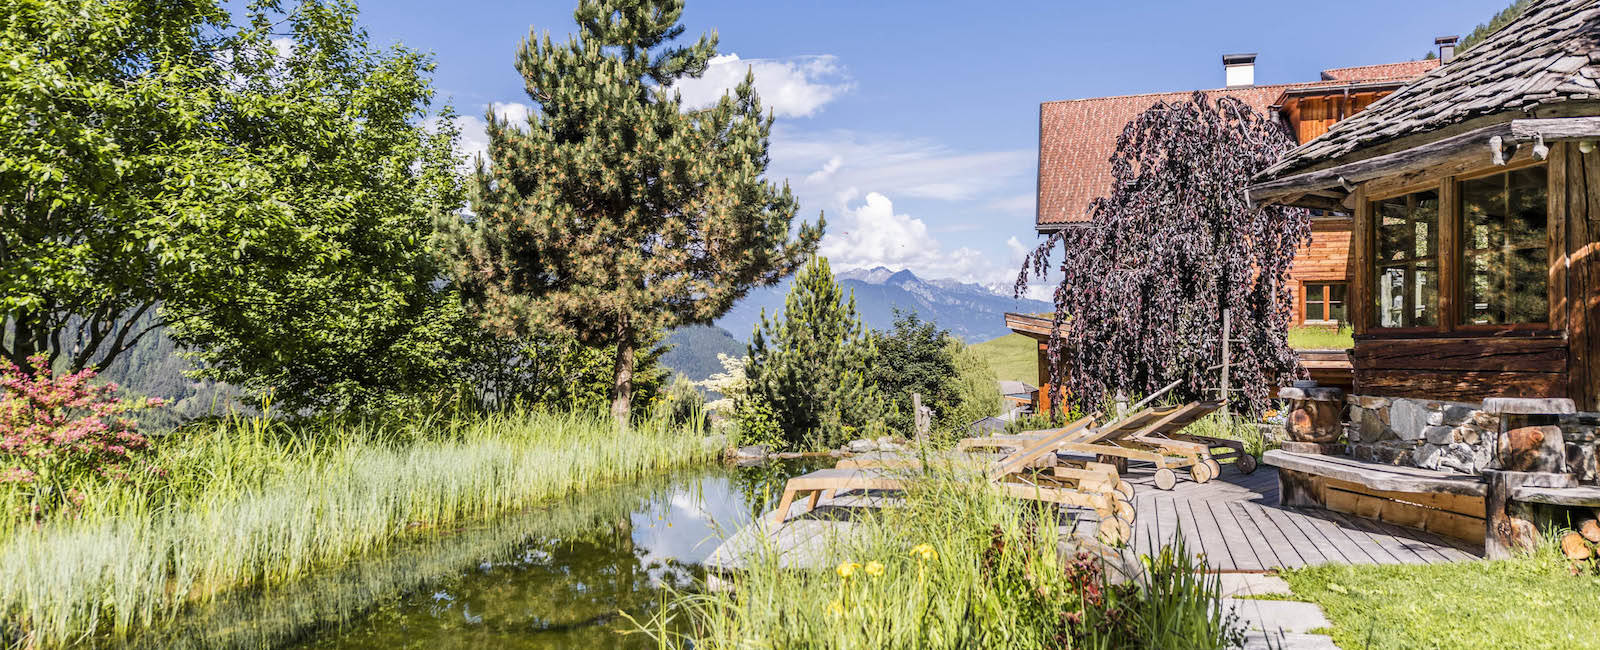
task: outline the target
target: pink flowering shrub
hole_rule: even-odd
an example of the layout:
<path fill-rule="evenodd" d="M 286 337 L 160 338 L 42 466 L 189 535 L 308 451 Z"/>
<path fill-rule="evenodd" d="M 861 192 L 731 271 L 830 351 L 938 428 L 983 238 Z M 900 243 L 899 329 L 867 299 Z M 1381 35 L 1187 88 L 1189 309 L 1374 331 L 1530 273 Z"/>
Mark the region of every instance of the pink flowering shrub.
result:
<path fill-rule="evenodd" d="M 148 439 L 137 432 L 137 424 L 127 415 L 138 410 L 160 406 L 165 402 L 157 398 L 128 400 L 117 397 L 117 384 L 92 384 L 96 373 L 89 369 L 62 376 L 54 376 L 44 356 L 29 358 L 31 370 L 23 370 L 8 362 L 0 359 L 0 484 L 20 484 L 31 493 L 31 514 L 41 517 L 59 509 L 72 509 L 81 503 L 82 495 L 71 486 L 79 479 L 96 476 L 115 481 L 127 480 L 132 472 L 140 470 L 139 455 L 150 447 Z"/>

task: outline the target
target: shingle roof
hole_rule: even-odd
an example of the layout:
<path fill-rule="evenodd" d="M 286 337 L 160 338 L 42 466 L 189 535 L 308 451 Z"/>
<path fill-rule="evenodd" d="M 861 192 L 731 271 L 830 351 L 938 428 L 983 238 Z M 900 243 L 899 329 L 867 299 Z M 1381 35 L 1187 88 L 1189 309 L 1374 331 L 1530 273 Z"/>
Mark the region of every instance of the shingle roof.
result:
<path fill-rule="evenodd" d="M 1117 138 L 1129 121 L 1159 102 L 1188 100 L 1193 91 L 1179 91 L 1044 102 L 1040 110 L 1040 136 L 1036 224 L 1042 226 L 1083 222 L 1088 219 L 1087 209 L 1092 200 L 1105 194 L 1113 181 L 1109 160 L 1114 152 Z M 1287 91 L 1321 88 L 1335 88 L 1352 84 L 1402 80 L 1405 73 L 1420 74 L 1438 62 L 1424 61 L 1343 68 L 1324 71 L 1320 81 L 1258 86 L 1245 86 L 1201 91 L 1213 100 L 1226 95 L 1236 98 L 1264 113 Z"/>
<path fill-rule="evenodd" d="M 1600 4 L 1592 0 L 1537 0 L 1518 18 L 1453 60 L 1369 106 L 1366 110 L 1334 125 L 1329 131 L 1289 152 L 1280 162 L 1264 171 L 1257 180 L 1273 179 L 1348 156 L 1354 152 L 1401 137 L 1429 132 L 1474 118 L 1512 111 L 1530 112 L 1541 107 L 1568 101 L 1600 100 Z"/>

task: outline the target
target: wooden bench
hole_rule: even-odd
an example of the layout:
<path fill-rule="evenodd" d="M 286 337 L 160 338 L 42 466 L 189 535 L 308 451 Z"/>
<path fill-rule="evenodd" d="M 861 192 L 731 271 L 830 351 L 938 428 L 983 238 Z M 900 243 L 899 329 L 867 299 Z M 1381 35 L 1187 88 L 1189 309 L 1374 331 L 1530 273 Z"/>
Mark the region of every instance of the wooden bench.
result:
<path fill-rule="evenodd" d="M 1270 450 L 1264 455 L 1263 462 L 1278 468 L 1280 504 L 1285 506 L 1316 507 L 1432 532 L 1478 545 L 1484 545 L 1486 483 L 1478 477 L 1447 473 L 1413 467 L 1382 465 L 1345 457 Z"/>

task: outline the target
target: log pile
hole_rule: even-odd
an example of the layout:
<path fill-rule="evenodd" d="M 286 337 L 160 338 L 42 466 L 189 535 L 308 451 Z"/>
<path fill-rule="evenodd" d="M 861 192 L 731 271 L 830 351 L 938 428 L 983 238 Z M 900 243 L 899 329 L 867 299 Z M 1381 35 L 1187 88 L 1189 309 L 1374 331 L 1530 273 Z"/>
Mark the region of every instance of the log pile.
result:
<path fill-rule="evenodd" d="M 1579 523 L 1576 530 L 1563 535 L 1559 541 L 1563 553 L 1570 562 L 1570 570 L 1575 576 L 1586 571 L 1600 573 L 1600 521 L 1594 518 L 1588 518 Z M 1600 508 L 1592 512 L 1596 517 L 1600 517 Z"/>

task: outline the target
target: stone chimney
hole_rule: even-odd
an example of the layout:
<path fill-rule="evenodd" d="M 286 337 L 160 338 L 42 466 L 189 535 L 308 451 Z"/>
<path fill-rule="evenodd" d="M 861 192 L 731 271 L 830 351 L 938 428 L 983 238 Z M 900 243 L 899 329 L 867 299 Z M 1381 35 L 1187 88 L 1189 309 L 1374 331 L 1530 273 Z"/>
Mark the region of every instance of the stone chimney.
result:
<path fill-rule="evenodd" d="M 1454 58 L 1455 52 L 1459 37 L 1453 36 L 1442 36 L 1435 39 L 1435 44 L 1438 49 L 1438 54 L 1441 64 L 1448 63 Z"/>
<path fill-rule="evenodd" d="M 1226 54 L 1222 57 L 1225 69 L 1226 87 L 1245 87 L 1254 85 L 1254 73 L 1256 53 L 1242 53 L 1238 54 Z"/>

